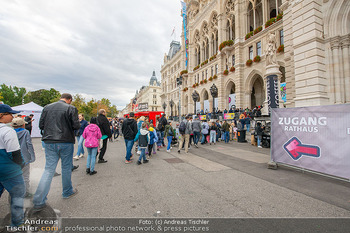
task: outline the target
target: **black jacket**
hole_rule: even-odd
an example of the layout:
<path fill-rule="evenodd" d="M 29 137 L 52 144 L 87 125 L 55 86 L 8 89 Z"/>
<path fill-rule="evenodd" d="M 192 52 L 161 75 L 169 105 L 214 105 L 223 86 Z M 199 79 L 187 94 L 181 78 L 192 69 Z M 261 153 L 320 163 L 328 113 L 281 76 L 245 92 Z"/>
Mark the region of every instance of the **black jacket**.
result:
<path fill-rule="evenodd" d="M 137 124 L 135 120 L 133 119 L 125 119 L 122 125 L 122 131 L 124 138 L 125 139 L 130 140 L 134 140 L 138 131 Z"/>
<path fill-rule="evenodd" d="M 164 115 L 159 119 L 159 127 L 158 127 L 160 131 L 164 131 L 165 129 L 166 124 L 167 126 L 167 121 Z"/>
<path fill-rule="evenodd" d="M 99 116 L 97 118 L 98 125 L 101 131 L 102 135 L 107 135 L 109 139 L 111 137 L 112 137 L 111 129 L 110 128 L 110 124 L 106 116 L 102 114 L 99 114 Z"/>
<path fill-rule="evenodd" d="M 61 100 L 59 101 L 48 105 L 44 107 L 41 116 L 39 123 L 39 128 L 43 131 L 43 135 L 42 140 L 46 143 L 75 143 L 74 130 L 78 130 L 80 127 L 80 123 L 78 117 L 78 113 L 77 109 L 73 106 L 68 104 Z"/>

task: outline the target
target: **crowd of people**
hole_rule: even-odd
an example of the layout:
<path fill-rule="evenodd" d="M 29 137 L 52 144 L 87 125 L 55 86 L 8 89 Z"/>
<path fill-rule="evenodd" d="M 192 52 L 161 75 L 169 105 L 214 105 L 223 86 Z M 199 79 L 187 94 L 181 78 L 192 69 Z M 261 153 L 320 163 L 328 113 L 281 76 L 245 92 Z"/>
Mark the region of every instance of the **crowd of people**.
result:
<path fill-rule="evenodd" d="M 52 180 L 56 173 L 56 166 L 61 159 L 62 177 L 62 198 L 67 199 L 72 197 L 79 192 L 72 184 L 71 177 L 72 171 L 79 167 L 73 165 L 73 158 L 77 160 L 85 156 L 85 147 L 87 152 L 86 167 L 86 175 L 96 175 L 95 163 L 108 163 L 104 157 L 107 149 L 108 142 L 112 142 L 122 136 L 126 147 L 125 164 L 132 164 L 135 153 L 139 155 L 136 164 L 140 165 L 148 163 L 153 155 L 163 148 L 168 152 L 178 144 L 177 152 L 180 153 L 183 148 L 187 154 L 191 146 L 198 147 L 205 144 L 215 144 L 220 141 L 228 142 L 237 138 L 237 130 L 242 129 L 246 126 L 247 130 L 250 130 L 251 113 L 260 111 L 260 107 L 252 111 L 238 111 L 240 117 L 229 122 L 210 119 L 200 120 L 198 115 L 188 115 L 178 123 L 168 120 L 165 113 L 155 122 L 143 116 L 135 120 L 135 114 L 131 111 L 128 118 L 121 119 L 115 118 L 108 120 L 106 110 L 100 109 L 97 117 L 92 117 L 89 122 L 85 120 L 83 114 L 79 114 L 76 108 L 71 105 L 72 99 L 71 94 L 63 93 L 59 101 L 44 107 L 39 123 L 39 127 L 42 134 L 42 145 L 45 151 L 46 165 L 35 193 L 30 193 L 29 188 L 30 164 L 35 161 L 35 154 L 30 135 L 34 116 L 31 115 L 23 119 L 19 114 L 14 119 L 13 115 L 19 113 L 6 104 L 0 104 L 0 197 L 5 189 L 9 192 L 11 199 L 11 226 L 21 226 L 24 221 L 23 198 L 33 198 L 33 212 L 39 212 L 47 206 L 47 197 L 50 190 Z M 260 124 L 256 129 L 258 136 L 263 129 Z M 74 144 L 76 140 L 78 144 L 76 153 L 74 156 Z M 8 127 L 10 123 L 12 127 Z"/>

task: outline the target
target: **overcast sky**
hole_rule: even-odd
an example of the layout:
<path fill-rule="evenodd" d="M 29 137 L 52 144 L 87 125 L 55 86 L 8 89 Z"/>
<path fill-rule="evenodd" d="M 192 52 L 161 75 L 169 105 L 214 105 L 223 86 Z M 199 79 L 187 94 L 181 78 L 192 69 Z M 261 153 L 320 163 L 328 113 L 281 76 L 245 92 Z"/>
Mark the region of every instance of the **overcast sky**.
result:
<path fill-rule="evenodd" d="M 54 88 L 62 93 L 81 94 L 88 100 L 92 98 L 99 99 L 106 97 L 121 110 L 134 95 L 136 90 L 143 85 L 147 85 L 154 69 L 160 82 L 160 69 L 163 62 L 164 53 L 168 52 L 170 43 L 175 37 L 171 36 L 174 26 L 176 30 L 176 40 L 180 40 L 182 24 L 180 0 L 0 0 L 0 84 L 4 83 L 11 86 L 25 87 L 29 91 Z"/>

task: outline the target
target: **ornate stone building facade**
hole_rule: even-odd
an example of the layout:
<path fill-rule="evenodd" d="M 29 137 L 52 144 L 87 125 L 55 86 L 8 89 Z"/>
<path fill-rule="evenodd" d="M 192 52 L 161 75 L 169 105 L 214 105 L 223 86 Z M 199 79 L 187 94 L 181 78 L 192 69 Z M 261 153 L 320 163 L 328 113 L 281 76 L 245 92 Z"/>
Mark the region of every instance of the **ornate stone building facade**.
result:
<path fill-rule="evenodd" d="M 266 87 L 267 65 L 271 62 L 268 54 L 273 55 L 275 60 L 273 62 L 277 67 L 276 73 L 281 83 L 286 84 L 284 94 L 286 107 L 293 107 L 350 103 L 350 72 L 349 65 L 350 21 L 350 1 L 345 0 L 187 0 L 187 38 L 189 43 L 188 50 L 188 74 L 182 75 L 184 79 L 181 89 L 181 113 L 193 113 L 195 104 L 191 97 L 194 91 L 199 95 L 199 100 L 196 104 L 196 109 L 211 110 L 213 106 L 222 110 L 227 109 L 234 104 L 238 107 L 249 108 L 266 103 Z M 171 99 L 178 102 L 176 83 L 176 79 L 185 68 L 185 51 L 184 46 L 173 56 L 167 56 L 162 67 L 162 100 L 168 104 Z M 210 88 L 214 83 L 218 89 L 218 100 L 212 100 L 210 93 Z M 186 42 L 182 36 L 182 45 Z"/>

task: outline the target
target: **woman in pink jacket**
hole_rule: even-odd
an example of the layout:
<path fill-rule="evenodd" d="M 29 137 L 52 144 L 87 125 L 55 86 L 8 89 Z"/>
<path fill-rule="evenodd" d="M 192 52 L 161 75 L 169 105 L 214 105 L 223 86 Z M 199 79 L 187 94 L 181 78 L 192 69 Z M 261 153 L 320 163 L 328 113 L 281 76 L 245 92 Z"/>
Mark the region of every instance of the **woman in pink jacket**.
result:
<path fill-rule="evenodd" d="M 99 142 L 102 136 L 100 129 L 97 125 L 97 119 L 96 117 L 92 117 L 90 121 L 90 123 L 85 129 L 82 135 L 85 140 L 85 148 L 86 146 L 88 152 L 86 173 L 92 175 L 96 174 L 98 172 L 94 170 L 95 165 L 97 152 L 98 152 Z"/>

